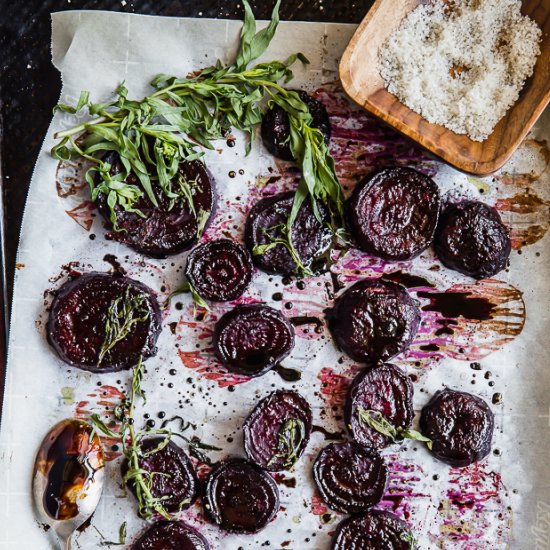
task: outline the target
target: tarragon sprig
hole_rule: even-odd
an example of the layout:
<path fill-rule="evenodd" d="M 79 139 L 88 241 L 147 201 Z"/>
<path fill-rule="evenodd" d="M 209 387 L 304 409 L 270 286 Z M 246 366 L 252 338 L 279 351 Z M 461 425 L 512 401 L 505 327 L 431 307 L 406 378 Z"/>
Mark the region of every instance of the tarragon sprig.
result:
<path fill-rule="evenodd" d="M 366 410 L 361 407 L 357 408 L 357 417 L 360 423 L 367 426 L 384 435 L 394 442 L 404 439 L 409 439 L 427 443 L 426 444 L 431 451 L 432 445 L 432 440 L 415 430 L 407 428 L 397 427 L 393 425 L 383 416 L 381 412 L 373 410 Z"/>
<path fill-rule="evenodd" d="M 299 419 L 292 418 L 285 421 L 281 427 L 278 434 L 278 448 L 269 461 L 268 467 L 281 458 L 283 461 L 282 465 L 284 469 L 291 469 L 297 461 L 299 457 L 300 448 L 306 436 L 305 431 L 305 425 L 303 421 Z"/>

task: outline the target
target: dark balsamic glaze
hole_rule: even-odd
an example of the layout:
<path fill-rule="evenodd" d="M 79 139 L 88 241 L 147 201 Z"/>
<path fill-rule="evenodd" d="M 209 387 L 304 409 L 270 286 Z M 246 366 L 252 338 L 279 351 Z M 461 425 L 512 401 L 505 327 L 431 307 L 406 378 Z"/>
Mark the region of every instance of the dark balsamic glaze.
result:
<path fill-rule="evenodd" d="M 435 288 L 435 285 L 426 279 L 422 277 L 403 272 L 404 271 L 396 271 L 391 273 L 387 273 L 382 276 L 383 279 L 402 284 L 404 286 L 407 288 L 411 288 L 426 287 Z"/>
<path fill-rule="evenodd" d="M 323 434 L 326 441 L 342 441 L 344 438 L 344 432 L 342 431 L 331 432 L 321 426 L 317 425 L 312 425 L 312 432 L 318 432 Z"/>
<path fill-rule="evenodd" d="M 106 254 L 103 258 L 103 260 L 111 265 L 115 273 L 119 273 L 123 275 L 127 274 L 125 270 L 122 266 L 115 255 L 111 254 Z"/>
<path fill-rule="evenodd" d="M 491 319 L 495 313 L 496 305 L 486 298 L 481 296 L 475 296 L 469 292 L 430 292 L 422 291 L 418 293 L 418 297 L 427 299 L 431 302 L 421 308 L 424 311 L 432 311 L 441 313 L 445 318 L 456 318 L 461 316 L 470 320 L 477 320 L 482 321 Z"/>
<path fill-rule="evenodd" d="M 282 379 L 288 382 L 295 382 L 301 379 L 302 375 L 301 371 L 294 369 L 287 368 L 278 363 L 272 370 L 277 373 Z"/>
<path fill-rule="evenodd" d="M 315 333 L 321 333 L 323 326 L 323 322 L 320 318 L 313 316 L 303 315 L 305 316 L 294 316 L 289 318 L 290 322 L 295 326 L 299 326 L 308 325 L 312 324 L 315 325 Z"/>

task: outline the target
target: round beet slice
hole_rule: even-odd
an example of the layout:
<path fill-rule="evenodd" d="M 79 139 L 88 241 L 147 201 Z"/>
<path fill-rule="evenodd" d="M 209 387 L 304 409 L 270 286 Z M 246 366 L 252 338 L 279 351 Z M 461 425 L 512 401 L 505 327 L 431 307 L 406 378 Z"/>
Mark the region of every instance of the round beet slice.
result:
<path fill-rule="evenodd" d="M 228 239 L 219 239 L 198 246 L 192 250 L 188 257 L 185 274 L 190 283 L 200 296 L 208 300 L 217 301 L 228 301 L 237 299 L 245 292 L 251 281 L 253 269 L 252 260 L 247 249 L 238 243 Z"/>
<path fill-rule="evenodd" d="M 246 221 L 245 234 L 246 244 L 252 254 L 255 265 L 261 270 L 271 274 L 290 275 L 297 273 L 297 265 L 287 247 L 283 244 L 279 244 L 260 254 L 254 254 L 254 247 L 271 244 L 274 240 L 284 238 L 281 227 L 286 225 L 291 211 L 294 199 L 294 192 L 288 192 L 261 199 L 253 206 Z M 317 202 L 322 224 L 315 217 L 310 200 L 306 199 L 303 203 L 294 222 L 292 232 L 292 242 L 303 266 L 312 270 L 322 270 L 323 266 L 319 264 L 322 257 L 330 249 L 332 238 L 332 232 L 329 227 L 330 215 L 326 206 Z"/>
<path fill-rule="evenodd" d="M 511 243 L 508 229 L 503 223 L 497 210 L 489 205 L 476 201 L 466 201 L 446 207 L 442 215 L 437 229 L 434 243 L 437 256 L 446 267 L 477 279 L 491 277 L 506 267 L 511 250 Z"/>
<path fill-rule="evenodd" d="M 174 189 L 178 189 L 179 181 L 186 183 L 193 198 L 194 212 L 184 197 L 174 203 L 163 192 L 158 183 L 152 182 L 153 189 L 159 205 L 155 206 L 145 194 L 135 203 L 134 208 L 142 212 L 143 216 L 133 212 L 127 212 L 119 206 L 115 205 L 115 219 L 118 232 L 114 226 L 109 237 L 127 245 L 139 252 L 149 256 L 161 258 L 187 250 L 197 242 L 203 229 L 209 223 L 216 201 L 214 183 L 211 175 L 200 161 L 184 162 L 180 163 L 177 175 L 173 182 Z M 107 194 L 100 194 L 96 201 L 100 212 L 112 226 Z M 103 160 L 112 165 L 111 174 L 114 175 L 122 171 L 123 167 L 116 153 L 108 153 Z M 129 184 L 140 186 L 138 178 L 131 172 L 125 181 Z"/>
<path fill-rule="evenodd" d="M 238 306 L 222 316 L 216 324 L 213 339 L 214 349 L 217 357 L 230 371 L 251 376 L 259 376 L 271 369 L 288 355 L 294 346 L 294 327 L 280 312 L 264 304 L 258 303 Z"/>
<path fill-rule="evenodd" d="M 65 283 L 58 291 L 52 303 L 46 328 L 49 342 L 62 360 L 75 367 L 94 372 L 110 372 L 130 368 L 137 364 L 140 358 L 146 358 L 156 354 L 156 342 L 161 330 L 161 315 L 157 300 L 152 290 L 140 282 L 117 274 L 109 274 L 93 272 L 79 276 Z M 131 328 L 128 332 L 124 330 L 125 323 Z"/>
<path fill-rule="evenodd" d="M 436 227 L 440 208 L 440 195 L 438 186 L 431 178 L 413 169 L 401 167 L 393 167 L 380 170 L 366 177 L 355 189 L 349 204 L 350 220 L 350 227 L 360 249 L 377 256 L 391 260 L 408 260 L 418 255 L 431 244 Z"/>
<path fill-rule="evenodd" d="M 290 123 L 288 115 L 284 109 L 278 105 L 274 105 L 263 115 L 261 129 L 262 139 L 265 146 L 271 154 L 284 160 L 293 160 L 293 157 L 290 145 Z M 325 106 L 320 102 L 315 99 L 306 92 L 301 90 L 292 90 L 298 93 L 300 98 L 307 106 L 312 117 L 311 127 L 319 129 L 323 133 L 326 145 L 329 144 L 331 132 L 331 124 Z"/>
<path fill-rule="evenodd" d="M 243 427 L 245 451 L 249 459 L 261 467 L 270 471 L 290 470 L 304 452 L 310 437 L 312 425 L 312 414 L 310 406 L 306 400 L 297 392 L 288 390 L 278 390 L 261 400 L 245 421 Z"/>
<path fill-rule="evenodd" d="M 413 385 L 410 379 L 401 369 L 391 364 L 383 364 L 374 368 L 363 371 L 356 377 L 350 389 L 345 409 L 345 420 L 350 433 L 356 442 L 367 447 L 381 448 L 393 442 L 391 438 L 370 427 L 368 420 L 369 411 L 375 411 L 381 414 L 393 427 L 405 429 L 410 427 L 414 416 L 413 403 Z"/>
<path fill-rule="evenodd" d="M 141 448 L 143 455 L 151 454 L 138 459 L 140 468 L 149 472 L 155 472 L 167 475 L 152 475 L 151 480 L 151 492 L 154 497 L 163 498 L 162 505 L 169 513 L 175 513 L 190 507 L 196 499 L 199 493 L 199 482 L 192 463 L 185 451 L 171 440 L 163 448 L 164 437 L 152 437 L 142 441 Z M 121 465 L 122 477 L 126 476 L 130 465 L 126 459 Z M 127 485 L 135 496 L 135 487 L 132 480 L 128 480 Z M 160 449 L 154 452 L 156 448 Z"/>
<path fill-rule="evenodd" d="M 211 472 L 207 480 L 204 499 L 204 506 L 207 517 L 221 528 L 227 531 L 237 533 L 255 533 L 264 528 L 276 515 L 280 507 L 278 487 L 272 477 L 255 464 L 243 459 L 230 459 L 219 463 Z"/>
<path fill-rule="evenodd" d="M 394 282 L 377 279 L 366 279 L 356 283 L 348 289 L 337 299 L 333 308 L 328 311 L 327 316 L 329 327 L 338 345 L 354 360 L 360 362 L 375 362 L 393 357 L 407 348 L 417 333 L 421 318 L 419 308 L 404 286 Z"/>
<path fill-rule="evenodd" d="M 182 522 L 163 522 L 156 523 L 146 530 L 136 542 L 132 546 L 132 550 L 210 550 L 210 546 L 206 539 L 195 529 Z"/>
<path fill-rule="evenodd" d="M 462 467 L 467 466 L 482 459 L 488 455 L 491 448 L 494 426 L 494 416 L 487 403 L 481 398 L 468 393 L 446 389 L 435 394 L 430 401 L 423 409 L 421 415 L 420 426 L 423 434 L 432 440 L 431 451 L 436 458 L 450 465 Z"/>
<path fill-rule="evenodd" d="M 340 523 L 333 538 L 331 550 L 412 550 L 416 548 L 412 533 L 407 523 L 392 513 L 385 511 L 374 510 L 361 516 L 347 518 Z"/>
<path fill-rule="evenodd" d="M 330 444 L 321 450 L 313 466 L 313 474 L 316 485 L 322 497 L 329 507 L 336 511 L 353 514 L 367 511 L 381 500 L 385 492 L 388 476 L 388 470 L 383 458 L 376 450 L 366 448 L 354 442 L 341 442 Z"/>

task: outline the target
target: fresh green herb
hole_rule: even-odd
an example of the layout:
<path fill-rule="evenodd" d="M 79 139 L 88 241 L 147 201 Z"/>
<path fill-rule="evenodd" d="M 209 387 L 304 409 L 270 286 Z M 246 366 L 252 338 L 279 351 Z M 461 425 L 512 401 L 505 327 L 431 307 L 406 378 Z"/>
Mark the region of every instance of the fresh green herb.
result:
<path fill-rule="evenodd" d="M 357 415 L 360 423 L 365 425 L 373 429 L 389 438 L 395 442 L 405 438 L 426 443 L 428 448 L 431 450 L 432 446 L 432 440 L 426 437 L 416 430 L 393 426 L 379 411 L 370 410 L 366 410 L 358 406 Z"/>
<path fill-rule="evenodd" d="M 105 325 L 105 336 L 99 352 L 98 365 L 100 365 L 106 355 L 115 345 L 123 340 L 131 333 L 133 329 L 138 323 L 145 322 L 149 317 L 149 312 L 146 306 L 146 297 L 143 293 L 133 294 L 130 287 L 127 287 L 123 294 L 112 300 L 107 311 L 107 317 Z"/>
<path fill-rule="evenodd" d="M 268 463 L 268 466 L 276 462 L 277 460 L 282 459 L 283 461 L 282 465 L 284 469 L 291 469 L 297 461 L 299 457 L 300 448 L 305 438 L 305 426 L 302 420 L 292 418 L 285 421 L 281 427 L 278 434 L 278 448 Z"/>
<path fill-rule="evenodd" d="M 118 542 L 108 541 L 103 541 L 101 542 L 101 546 L 121 546 L 126 544 L 126 534 L 127 529 L 126 522 L 124 522 L 120 525 L 119 532 L 119 540 Z"/>
<path fill-rule="evenodd" d="M 210 312 L 210 308 L 207 302 L 202 298 L 198 292 L 188 280 L 186 280 L 170 294 L 168 298 L 168 302 L 173 297 L 179 294 L 186 293 L 190 293 L 193 300 L 195 312 L 194 313 L 196 317 L 198 307 L 199 308 L 203 308 L 206 312 Z"/>
<path fill-rule="evenodd" d="M 418 547 L 418 543 L 414 537 L 414 536 L 412 532 L 413 531 L 403 532 L 400 538 L 405 542 L 409 543 L 409 550 L 414 550 Z"/>

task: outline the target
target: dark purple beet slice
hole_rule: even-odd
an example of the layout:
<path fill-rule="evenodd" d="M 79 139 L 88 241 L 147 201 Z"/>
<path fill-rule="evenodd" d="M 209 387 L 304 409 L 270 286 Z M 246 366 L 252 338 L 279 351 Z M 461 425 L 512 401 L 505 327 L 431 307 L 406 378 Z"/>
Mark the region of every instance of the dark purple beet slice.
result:
<path fill-rule="evenodd" d="M 393 357 L 407 348 L 417 333 L 421 317 L 418 307 L 403 285 L 379 279 L 366 279 L 356 283 L 348 289 L 337 299 L 333 308 L 328 310 L 327 317 L 330 329 L 338 345 L 353 359 L 359 362 L 367 362 L 372 363 Z"/>
<path fill-rule="evenodd" d="M 368 176 L 356 187 L 349 204 L 350 220 L 350 227 L 359 247 L 366 252 L 390 260 L 406 260 L 417 256 L 431 244 L 439 215 L 440 201 L 439 188 L 431 178 L 413 169 L 400 167 L 382 169 Z"/>
<path fill-rule="evenodd" d="M 436 458 L 450 465 L 462 467 L 467 466 L 482 459 L 488 455 L 491 448 L 494 425 L 494 416 L 488 405 L 483 399 L 468 393 L 446 389 L 435 394 L 427 405 L 422 409 L 420 424 L 421 430 L 424 435 L 432 440 L 431 452 Z"/>
<path fill-rule="evenodd" d="M 139 252 L 149 256 L 161 258 L 187 250 L 197 242 L 200 235 L 199 223 L 204 223 L 204 227 L 208 224 L 216 202 L 214 182 L 211 175 L 200 161 L 184 162 L 180 163 L 178 174 L 192 187 L 195 212 L 206 212 L 207 219 L 201 222 L 184 199 L 179 204 L 171 205 L 171 201 L 162 191 L 158 183 L 153 182 L 153 189 L 158 201 L 158 207 L 154 206 L 145 194 L 135 203 L 135 208 L 141 211 L 146 217 L 142 217 L 135 213 L 125 211 L 117 205 L 115 208 L 117 225 L 120 231 L 112 231 L 108 236 L 127 245 Z M 122 165 L 116 153 L 110 153 L 103 159 L 112 165 L 111 174 L 116 174 L 122 171 Z M 97 200 L 98 209 L 108 222 L 111 223 L 106 194 L 100 194 Z M 140 185 L 136 176 L 132 172 L 125 181 L 129 184 Z"/>
<path fill-rule="evenodd" d="M 331 550 L 414 550 L 415 546 L 410 528 L 407 523 L 392 513 L 385 511 L 374 510 L 366 514 L 356 517 L 347 518 L 340 523 L 332 541 Z"/>
<path fill-rule="evenodd" d="M 243 427 L 245 452 L 248 458 L 263 468 L 272 471 L 290 470 L 304 452 L 310 437 L 312 425 L 312 412 L 308 403 L 298 392 L 287 390 L 278 390 L 261 400 L 245 421 Z"/>
<path fill-rule="evenodd" d="M 376 450 L 366 448 L 354 442 L 340 442 L 330 444 L 321 450 L 313 466 L 313 474 L 316 485 L 322 497 L 329 507 L 336 511 L 353 514 L 367 511 L 381 500 L 385 492 L 388 476 L 388 470 L 383 458 Z"/>
<path fill-rule="evenodd" d="M 272 368 L 289 354 L 294 345 L 294 327 L 280 312 L 264 304 L 240 305 L 222 316 L 216 324 L 213 339 L 214 349 L 217 357 L 230 371 L 251 376 L 260 376 Z"/>
<path fill-rule="evenodd" d="M 434 244 L 437 255 L 442 263 L 447 267 L 477 279 L 491 277 L 506 267 L 511 250 L 511 244 L 508 228 L 503 224 L 499 214 L 496 209 L 478 201 L 467 201 L 448 206 L 442 214 L 436 233 Z"/>
<path fill-rule="evenodd" d="M 290 146 L 290 123 L 288 115 L 282 107 L 274 104 L 263 116 L 262 121 L 261 132 L 264 145 L 270 153 L 279 158 L 286 160 L 293 160 L 293 157 Z M 307 106 L 312 117 L 312 127 L 319 129 L 324 135 L 325 143 L 328 145 L 331 133 L 331 126 L 328 114 L 324 105 L 315 99 L 306 92 L 301 90 L 292 90 L 297 92 L 301 99 Z"/>
<path fill-rule="evenodd" d="M 158 522 L 147 529 L 136 542 L 132 545 L 132 550 L 210 550 L 210 546 L 206 539 L 195 529 L 182 522 Z"/>
<path fill-rule="evenodd" d="M 170 513 L 175 513 L 190 507 L 196 499 L 199 493 L 199 482 L 192 463 L 185 451 L 171 440 L 167 445 L 155 452 L 139 459 L 139 467 L 150 472 L 156 472 L 167 475 L 152 475 L 151 480 L 151 492 L 154 497 L 163 499 L 163 507 Z M 144 454 L 153 451 L 165 440 L 161 437 L 151 437 L 142 442 L 141 449 Z M 122 477 L 126 475 L 129 465 L 127 459 L 121 465 Z M 126 484 L 135 496 L 135 487 L 130 479 Z"/>
<path fill-rule="evenodd" d="M 253 261 L 258 268 L 268 273 L 286 275 L 296 274 L 297 266 L 288 249 L 284 245 L 280 244 L 261 254 L 253 254 L 256 246 L 269 244 L 275 239 L 279 239 L 283 237 L 279 227 L 286 224 L 291 211 L 294 198 L 294 192 L 286 192 L 259 200 L 250 211 L 246 222 L 245 235 L 246 244 L 253 256 Z M 293 226 L 292 241 L 299 257 L 304 266 L 313 270 L 323 269 L 323 265 L 318 265 L 321 258 L 330 248 L 332 237 L 332 232 L 328 226 L 330 215 L 327 208 L 319 202 L 318 207 L 323 223 L 319 223 L 314 214 L 310 200 L 306 199 L 302 205 Z"/>
<path fill-rule="evenodd" d="M 346 424 L 354 440 L 360 444 L 368 447 L 381 448 L 394 441 L 390 438 L 370 427 L 366 421 L 361 419 L 361 415 L 369 414 L 366 411 L 378 411 L 393 427 L 406 429 L 410 427 L 414 416 L 413 403 L 413 386 L 410 378 L 394 365 L 390 364 L 383 364 L 374 368 L 362 371 L 355 379 L 350 389 L 345 410 L 345 418 Z"/>
<path fill-rule="evenodd" d="M 252 260 L 247 249 L 238 243 L 228 239 L 219 239 L 202 244 L 193 249 L 188 257 L 185 274 L 190 283 L 202 298 L 214 301 L 228 301 L 237 299 L 245 292 L 251 281 L 253 269 Z"/>
<path fill-rule="evenodd" d="M 264 528 L 276 515 L 279 510 L 279 494 L 277 486 L 272 477 L 255 464 L 243 459 L 230 459 L 218 463 L 211 472 L 207 480 L 204 499 L 205 513 L 210 520 L 226 531 L 238 533 L 255 533 Z"/>
<path fill-rule="evenodd" d="M 161 330 L 161 317 L 158 302 L 152 290 L 140 282 L 115 274 L 96 273 L 94 272 L 77 277 L 65 283 L 57 293 L 52 304 L 47 325 L 47 334 L 49 342 L 62 360 L 76 367 L 94 372 L 110 372 L 130 368 L 137 364 L 140 357 L 146 358 L 156 354 L 156 342 Z M 139 305 L 139 312 L 133 317 L 137 322 L 133 324 L 131 332 L 107 351 L 99 363 L 101 347 L 106 340 L 106 325 L 112 303 L 124 304 L 126 298 L 135 299 Z"/>

